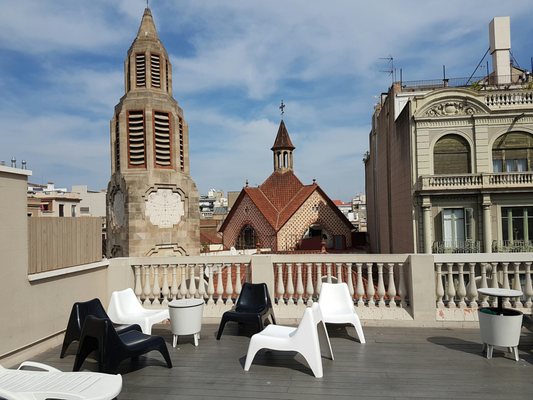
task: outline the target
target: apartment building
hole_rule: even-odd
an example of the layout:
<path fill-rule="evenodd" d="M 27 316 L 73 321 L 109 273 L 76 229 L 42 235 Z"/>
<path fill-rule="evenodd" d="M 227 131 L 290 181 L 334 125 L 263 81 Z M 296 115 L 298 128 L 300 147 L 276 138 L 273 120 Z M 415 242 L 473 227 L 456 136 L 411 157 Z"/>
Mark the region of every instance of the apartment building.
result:
<path fill-rule="evenodd" d="M 533 251 L 533 84 L 531 73 L 512 65 L 510 54 L 511 42 L 509 17 L 495 17 L 489 25 L 490 53 L 492 57 L 492 72 L 483 77 L 410 83 L 406 82 L 395 82 L 374 110 L 369 142 L 370 148 L 364 159 L 365 166 L 369 242 L 372 253 L 504 252 L 513 251 Z"/>

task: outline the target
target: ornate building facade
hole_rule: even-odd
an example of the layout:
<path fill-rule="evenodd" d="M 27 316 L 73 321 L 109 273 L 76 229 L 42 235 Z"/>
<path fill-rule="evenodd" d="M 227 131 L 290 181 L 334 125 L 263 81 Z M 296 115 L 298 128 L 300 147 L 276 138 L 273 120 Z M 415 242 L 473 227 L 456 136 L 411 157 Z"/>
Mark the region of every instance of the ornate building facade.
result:
<path fill-rule="evenodd" d="M 116 106 L 110 126 L 111 146 L 111 178 L 108 185 L 107 200 L 108 257 L 127 256 L 174 255 L 197 255 L 200 251 L 198 192 L 189 171 L 188 128 L 182 110 L 172 95 L 172 67 L 167 53 L 159 38 L 150 9 L 146 8 L 136 37 L 128 51 L 124 66 L 125 76 L 125 94 Z"/>
<path fill-rule="evenodd" d="M 317 184 L 304 185 L 293 172 L 293 145 L 285 125 L 282 119 L 272 150 L 274 159 L 274 171 L 260 186 L 243 188 L 220 229 L 223 234 L 223 243 L 225 248 L 247 249 L 259 247 L 268 248 L 274 251 L 319 250 L 323 245 L 328 249 L 343 250 L 352 246 L 351 236 L 352 226 L 345 216 Z"/>
<path fill-rule="evenodd" d="M 533 80 L 530 73 L 512 65 L 510 59 L 510 17 L 497 17 L 490 24 L 490 50 L 492 57 L 493 72 L 483 77 L 461 81 L 443 80 L 438 84 L 434 81 L 424 84 L 395 83 L 376 108 L 373 117 L 369 151 L 365 158 L 368 229 L 371 251 L 377 253 L 411 253 L 533 251 Z"/>

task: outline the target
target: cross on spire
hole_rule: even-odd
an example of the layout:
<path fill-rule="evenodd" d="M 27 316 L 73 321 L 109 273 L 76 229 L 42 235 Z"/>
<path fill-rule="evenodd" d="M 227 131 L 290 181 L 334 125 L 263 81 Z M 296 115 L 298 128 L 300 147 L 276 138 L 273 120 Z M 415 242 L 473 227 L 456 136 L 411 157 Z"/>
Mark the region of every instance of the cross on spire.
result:
<path fill-rule="evenodd" d="M 281 100 L 281 106 L 280 104 L 279 108 L 281 111 L 281 119 L 283 119 L 284 112 L 284 108 L 287 106 L 283 103 L 283 100 Z"/>

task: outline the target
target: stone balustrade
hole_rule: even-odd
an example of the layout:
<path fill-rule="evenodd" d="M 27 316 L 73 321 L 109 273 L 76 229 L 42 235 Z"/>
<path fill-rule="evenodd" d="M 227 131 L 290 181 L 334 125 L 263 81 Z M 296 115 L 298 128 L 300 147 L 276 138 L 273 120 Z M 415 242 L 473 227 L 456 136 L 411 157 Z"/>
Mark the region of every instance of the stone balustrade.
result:
<path fill-rule="evenodd" d="M 441 175 L 421 176 L 418 181 L 417 190 L 421 191 L 450 190 L 475 190 L 486 189 L 532 187 L 533 185 L 533 172 L 528 171 L 526 172 L 497 173 L 462 174 L 454 175 Z"/>
<path fill-rule="evenodd" d="M 363 320 L 374 321 L 381 324 L 385 321 L 407 321 L 425 323 L 452 321 L 477 321 L 477 308 L 495 304 L 497 300 L 477 295 L 477 289 L 484 287 L 500 287 L 521 290 L 525 295 L 519 299 L 505 299 L 505 306 L 519 309 L 526 313 L 531 313 L 533 298 L 532 276 L 533 258 L 531 253 L 492 254 L 487 253 L 468 254 L 401 255 L 363 254 L 252 255 L 199 257 L 132 258 L 110 259 L 110 266 L 114 268 L 129 268 L 131 276 L 131 286 L 144 307 L 155 308 L 167 307 L 169 301 L 182 298 L 201 298 L 205 299 L 204 320 L 217 322 L 223 313 L 234 305 L 244 282 L 265 282 L 269 286 L 276 316 L 282 320 L 295 320 L 300 317 L 305 307 L 319 299 L 322 282 L 346 282 L 358 313 Z"/>
<path fill-rule="evenodd" d="M 533 93 L 531 90 L 527 90 L 521 91 L 514 90 L 512 91 L 492 91 L 488 92 L 485 96 L 485 104 L 492 108 L 498 107 L 498 108 L 507 106 L 516 108 L 517 106 L 524 105 L 531 106 L 533 103 Z"/>
<path fill-rule="evenodd" d="M 523 292 L 523 296 L 519 298 L 506 298 L 503 303 L 504 307 L 518 309 L 525 313 L 531 314 L 533 303 L 533 289 L 532 282 L 533 264 L 531 252 L 519 254 L 490 254 L 435 256 L 436 299 L 437 319 L 452 320 L 456 318 L 474 319 L 478 316 L 471 312 L 481 307 L 495 307 L 498 299 L 478 294 L 477 288 L 497 288 L 514 289 Z"/>

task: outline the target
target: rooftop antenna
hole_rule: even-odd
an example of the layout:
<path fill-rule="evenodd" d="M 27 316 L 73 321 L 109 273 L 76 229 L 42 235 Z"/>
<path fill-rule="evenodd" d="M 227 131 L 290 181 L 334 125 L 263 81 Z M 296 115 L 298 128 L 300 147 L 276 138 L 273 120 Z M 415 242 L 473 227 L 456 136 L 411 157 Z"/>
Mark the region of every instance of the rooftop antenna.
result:
<path fill-rule="evenodd" d="M 283 120 L 284 113 L 284 109 L 286 106 L 283 102 L 283 98 L 279 107 L 279 108 L 281 111 L 281 120 Z"/>
<path fill-rule="evenodd" d="M 384 70 L 380 70 L 380 72 L 384 72 L 391 76 L 392 83 L 394 83 L 394 82 L 396 78 L 395 76 L 394 61 L 393 57 L 390 55 L 387 57 L 382 57 L 379 59 L 383 60 L 387 60 L 390 67 L 389 69 Z"/>

